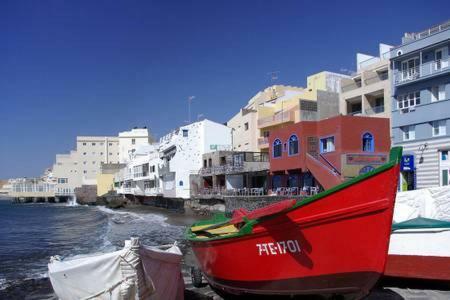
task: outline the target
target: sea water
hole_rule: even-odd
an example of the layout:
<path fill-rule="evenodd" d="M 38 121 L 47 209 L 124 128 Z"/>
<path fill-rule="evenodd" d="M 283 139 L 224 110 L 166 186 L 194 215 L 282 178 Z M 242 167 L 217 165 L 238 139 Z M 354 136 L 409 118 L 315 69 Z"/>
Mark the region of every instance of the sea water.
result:
<path fill-rule="evenodd" d="M 183 251 L 185 244 L 183 240 L 184 227 L 168 224 L 165 215 L 158 213 L 134 211 L 116 211 L 101 207 L 60 204 L 15 204 L 9 200 L 0 200 L 0 290 L 16 285 L 20 285 L 29 279 L 47 277 L 47 265 L 51 256 L 59 255 L 65 258 L 72 258 L 95 253 L 110 252 L 122 248 L 125 240 L 132 236 L 139 237 L 142 243 L 148 245 L 171 244 L 177 240 Z"/>

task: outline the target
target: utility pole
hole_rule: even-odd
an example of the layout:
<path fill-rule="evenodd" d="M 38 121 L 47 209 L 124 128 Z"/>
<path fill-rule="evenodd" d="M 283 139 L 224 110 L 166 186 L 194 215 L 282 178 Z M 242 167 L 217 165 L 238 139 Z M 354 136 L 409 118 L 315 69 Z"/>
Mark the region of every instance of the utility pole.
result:
<path fill-rule="evenodd" d="M 194 98 L 195 100 L 195 96 L 189 96 L 188 99 L 188 122 L 190 125 L 191 121 L 191 104 L 193 100 Z"/>

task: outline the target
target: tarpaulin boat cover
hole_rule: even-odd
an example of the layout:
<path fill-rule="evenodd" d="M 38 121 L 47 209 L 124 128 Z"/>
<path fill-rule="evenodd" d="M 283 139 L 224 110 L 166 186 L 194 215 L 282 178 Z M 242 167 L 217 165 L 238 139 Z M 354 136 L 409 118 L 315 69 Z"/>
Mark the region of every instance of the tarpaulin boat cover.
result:
<path fill-rule="evenodd" d="M 409 191 L 401 192 L 397 193 L 394 214 L 394 222 L 397 223 L 420 217 L 441 220 L 450 221 L 450 186 L 446 186 L 442 187 L 435 187 Z"/>
<path fill-rule="evenodd" d="M 121 250 L 115 252 L 69 260 L 62 260 L 58 257 L 52 257 L 48 266 L 50 280 L 54 290 L 58 297 L 63 300 L 82 299 L 110 299 L 114 300 L 143 299 L 184 299 L 184 283 L 180 263 L 183 255 L 175 244 L 167 247 L 152 247 L 140 246 L 138 239 L 133 238 L 129 241 L 125 241 L 125 247 Z"/>

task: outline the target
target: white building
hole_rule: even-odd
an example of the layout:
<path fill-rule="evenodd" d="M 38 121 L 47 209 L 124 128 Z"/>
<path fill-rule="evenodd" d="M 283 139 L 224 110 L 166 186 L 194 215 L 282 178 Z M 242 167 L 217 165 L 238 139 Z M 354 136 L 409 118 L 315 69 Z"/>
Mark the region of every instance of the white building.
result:
<path fill-rule="evenodd" d="M 136 150 L 139 145 L 148 145 L 150 141 L 149 133 L 147 127 L 141 128 L 136 127 L 129 131 L 119 132 L 119 150 L 120 154 L 119 161 L 121 163 L 125 163 L 129 162 L 133 154 Z"/>
<path fill-rule="evenodd" d="M 119 172 L 115 177 L 115 182 L 118 183 L 117 194 L 132 194 L 138 196 L 154 196 L 161 195 L 160 180 L 158 172 L 158 168 L 161 161 L 158 150 L 158 144 L 148 144 L 146 145 L 142 144 L 137 147 L 126 167 Z"/>
<path fill-rule="evenodd" d="M 203 120 L 184 126 L 183 126 L 161 138 L 160 141 L 159 151 L 162 162 L 159 170 L 159 174 L 162 180 L 162 192 L 165 197 L 184 198 L 186 199 L 190 197 L 190 188 L 191 190 L 190 177 L 191 174 L 197 174 L 202 167 L 202 155 L 216 150 L 231 150 L 232 144 L 231 128 L 221 124 L 207 120 Z"/>

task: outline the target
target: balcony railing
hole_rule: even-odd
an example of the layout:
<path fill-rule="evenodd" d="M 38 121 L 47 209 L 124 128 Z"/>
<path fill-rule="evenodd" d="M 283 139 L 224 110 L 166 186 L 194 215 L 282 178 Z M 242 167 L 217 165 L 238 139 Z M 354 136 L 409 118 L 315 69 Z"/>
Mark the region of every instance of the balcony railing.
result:
<path fill-rule="evenodd" d="M 268 146 L 269 142 L 269 138 L 267 137 L 261 137 L 259 138 L 258 139 L 258 146 L 262 147 L 267 146 Z"/>
<path fill-rule="evenodd" d="M 294 122 L 295 120 L 295 109 L 290 109 L 290 110 L 279 112 L 269 117 L 262 118 L 258 120 L 258 128 L 262 128 L 284 123 L 287 122 Z"/>
<path fill-rule="evenodd" d="M 244 168 L 245 167 L 241 164 L 232 165 L 230 164 L 226 164 L 228 165 L 224 165 L 212 167 L 208 167 L 200 169 L 199 174 L 205 176 L 211 175 L 226 174 L 230 174 L 234 173 L 243 172 Z"/>
<path fill-rule="evenodd" d="M 375 114 L 382 113 L 386 110 L 384 110 L 384 105 L 380 105 L 380 106 L 371 107 L 371 108 L 365 110 L 365 112 L 368 116 L 369 115 Z"/>
<path fill-rule="evenodd" d="M 433 61 L 419 65 L 413 68 L 409 68 L 405 70 L 396 70 L 394 73 L 394 80 L 395 84 L 400 84 L 411 81 L 416 80 L 420 78 L 435 74 L 442 73 L 440 72 L 450 71 L 450 59 L 450 58 Z"/>
<path fill-rule="evenodd" d="M 350 83 L 342 85 L 342 92 L 346 92 L 357 89 L 361 87 L 361 82 L 359 81 L 355 81 Z"/>
<path fill-rule="evenodd" d="M 376 74 L 372 76 L 365 78 L 364 81 L 366 85 L 370 85 L 378 82 L 383 81 L 388 79 L 388 73 L 386 72 L 387 73 L 382 73 Z"/>
<path fill-rule="evenodd" d="M 357 111 L 352 111 L 347 114 L 349 115 L 353 115 L 353 116 L 362 114 L 362 111 L 360 110 L 355 110 Z"/>

